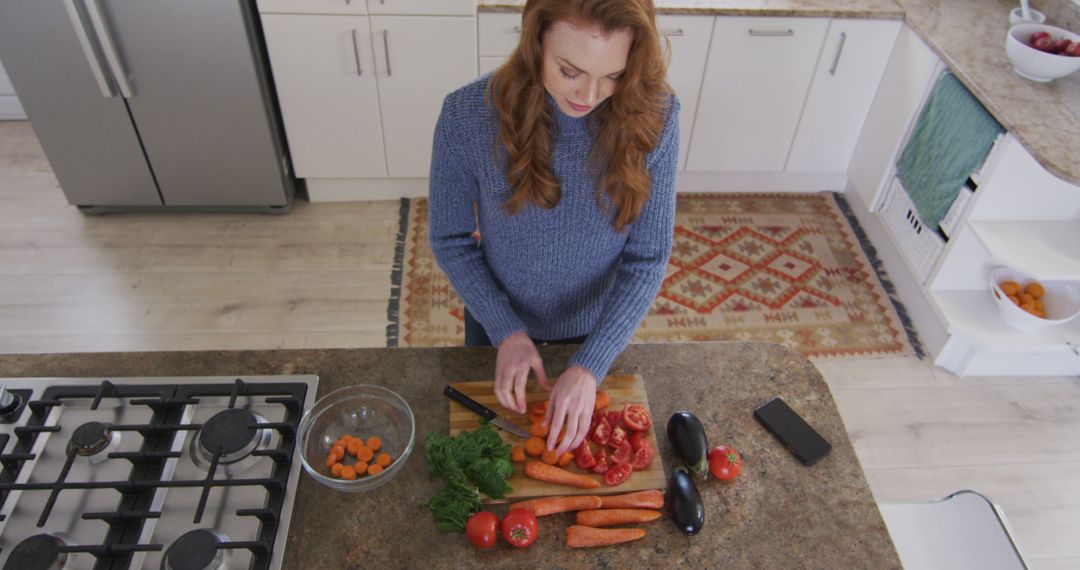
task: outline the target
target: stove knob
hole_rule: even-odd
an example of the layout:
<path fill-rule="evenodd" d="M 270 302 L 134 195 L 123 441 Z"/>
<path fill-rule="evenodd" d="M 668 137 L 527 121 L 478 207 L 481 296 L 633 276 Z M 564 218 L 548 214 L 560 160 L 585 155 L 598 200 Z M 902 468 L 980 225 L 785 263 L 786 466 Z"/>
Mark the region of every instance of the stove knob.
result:
<path fill-rule="evenodd" d="M 0 415 L 9 413 L 18 407 L 20 403 L 18 397 L 7 390 L 5 386 L 0 385 Z"/>

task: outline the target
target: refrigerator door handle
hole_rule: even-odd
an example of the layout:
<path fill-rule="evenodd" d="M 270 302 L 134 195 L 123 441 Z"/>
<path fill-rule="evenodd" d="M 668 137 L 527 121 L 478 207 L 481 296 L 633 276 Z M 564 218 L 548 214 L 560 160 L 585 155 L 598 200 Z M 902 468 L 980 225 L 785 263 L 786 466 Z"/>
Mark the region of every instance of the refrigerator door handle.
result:
<path fill-rule="evenodd" d="M 129 78 L 124 69 L 117 48 L 109 31 L 97 0 L 84 0 L 86 8 L 107 61 L 121 93 L 126 99 L 134 96 Z"/>
<path fill-rule="evenodd" d="M 112 98 L 116 96 L 112 83 L 106 75 L 104 68 L 90 40 L 87 27 L 76 5 L 74 0 L 62 0 L 81 48 L 86 58 L 92 74 L 104 98 Z"/>

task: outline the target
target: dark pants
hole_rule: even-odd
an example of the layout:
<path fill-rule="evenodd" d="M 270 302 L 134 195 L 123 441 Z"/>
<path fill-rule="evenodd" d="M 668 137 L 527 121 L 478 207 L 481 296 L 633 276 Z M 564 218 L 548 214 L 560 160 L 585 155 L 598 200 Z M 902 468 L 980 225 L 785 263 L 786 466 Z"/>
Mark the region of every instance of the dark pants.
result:
<path fill-rule="evenodd" d="M 469 311 L 466 308 L 464 312 L 465 330 L 465 345 L 470 347 L 487 346 L 492 346 L 490 339 L 481 324 L 473 318 Z M 553 340 L 539 340 L 533 339 L 533 342 L 538 345 L 547 344 L 583 344 L 587 338 L 587 335 L 567 339 Z"/>

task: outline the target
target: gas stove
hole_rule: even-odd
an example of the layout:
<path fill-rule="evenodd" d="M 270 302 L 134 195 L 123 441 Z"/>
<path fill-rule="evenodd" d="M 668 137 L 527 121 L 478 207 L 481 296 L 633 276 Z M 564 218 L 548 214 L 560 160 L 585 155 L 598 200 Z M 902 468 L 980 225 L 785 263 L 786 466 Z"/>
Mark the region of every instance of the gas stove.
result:
<path fill-rule="evenodd" d="M 251 376 L 243 377 L 67 378 L 0 378 L 0 552 L 0 570 L 73 569 L 273 569 L 281 566 L 300 468 L 300 459 L 294 460 L 295 438 L 301 415 L 312 406 L 318 381 L 316 376 Z"/>

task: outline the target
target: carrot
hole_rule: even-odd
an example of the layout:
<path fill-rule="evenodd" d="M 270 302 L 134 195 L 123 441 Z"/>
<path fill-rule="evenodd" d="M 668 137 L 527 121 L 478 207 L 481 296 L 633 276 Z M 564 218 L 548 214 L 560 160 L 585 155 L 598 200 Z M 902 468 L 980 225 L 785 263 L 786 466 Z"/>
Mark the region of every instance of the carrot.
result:
<path fill-rule="evenodd" d="M 591 489 L 600 487 L 600 483 L 588 476 L 570 472 L 557 467 L 540 462 L 531 460 L 526 462 L 525 472 L 528 477 L 539 480 L 552 483 L 572 486 L 580 488 Z"/>
<path fill-rule="evenodd" d="M 358 455 L 361 446 L 355 439 L 351 439 L 347 444 L 346 448 L 349 454 L 354 456 Z"/>
<path fill-rule="evenodd" d="M 513 462 L 525 462 L 525 452 L 523 446 L 517 445 L 512 447 L 511 452 L 511 458 Z"/>
<path fill-rule="evenodd" d="M 664 501 L 664 496 L 662 492 L 658 490 L 646 490 L 624 494 L 603 496 L 601 508 L 606 509 L 631 508 L 642 508 L 659 509 L 663 507 Z"/>
<path fill-rule="evenodd" d="M 541 457 L 541 461 L 546 464 L 551 465 L 555 465 L 558 463 L 559 457 L 554 451 L 545 449 L 542 453 Z"/>
<path fill-rule="evenodd" d="M 363 446 L 358 448 L 356 455 L 357 459 L 362 460 L 360 461 L 370 462 L 374 456 L 374 451 L 370 448 Z"/>
<path fill-rule="evenodd" d="M 383 467 L 387 467 L 391 464 L 392 460 L 390 454 L 384 452 L 378 455 L 375 460 L 377 464 Z"/>
<path fill-rule="evenodd" d="M 357 474 L 354 468 L 350 466 L 345 466 L 341 471 L 340 478 L 347 480 L 354 480 L 357 478 Z"/>
<path fill-rule="evenodd" d="M 542 438 L 547 436 L 550 428 L 541 421 L 539 422 L 532 422 L 529 431 L 530 435 L 537 437 Z"/>
<path fill-rule="evenodd" d="M 569 451 L 562 454 L 559 458 L 557 465 L 560 467 L 565 467 L 569 465 L 573 461 L 575 457 L 573 453 Z"/>
<path fill-rule="evenodd" d="M 528 500 L 514 503 L 509 506 L 510 510 L 519 508 L 531 511 L 535 516 L 542 516 L 569 511 L 576 511 L 588 509 L 596 509 L 602 500 L 599 496 L 587 495 L 551 497 Z"/>
<path fill-rule="evenodd" d="M 545 414 L 535 414 L 529 413 L 530 423 L 534 423 L 543 422 L 545 418 Z"/>
<path fill-rule="evenodd" d="M 594 410 L 602 410 L 610 405 L 610 398 L 606 392 L 601 390 L 596 393 L 596 397 L 594 405 Z"/>
<path fill-rule="evenodd" d="M 372 476 L 377 475 L 385 469 L 383 467 L 377 464 L 373 464 L 368 467 L 367 473 Z"/>
<path fill-rule="evenodd" d="M 334 463 L 332 467 L 331 466 L 331 471 L 332 475 L 336 477 L 340 477 L 344 465 L 340 463 Z"/>
<path fill-rule="evenodd" d="M 361 461 L 357 461 L 354 466 L 354 469 L 358 476 L 367 474 L 368 469 L 368 463 Z"/>
<path fill-rule="evenodd" d="M 341 458 L 332 451 L 328 456 L 326 463 L 327 467 L 331 468 L 340 461 Z"/>
<path fill-rule="evenodd" d="M 546 446 L 544 440 L 538 437 L 531 437 L 524 443 L 524 449 L 527 454 L 532 457 L 540 457 Z"/>
<path fill-rule="evenodd" d="M 610 545 L 637 540 L 645 536 L 645 531 L 639 528 L 611 529 L 601 529 L 578 525 L 572 525 L 567 530 L 567 545 L 571 547 L 590 547 Z"/>
<path fill-rule="evenodd" d="M 368 440 L 366 446 L 373 451 L 377 451 L 381 448 L 382 444 L 381 439 L 377 436 L 371 436 Z"/>
<path fill-rule="evenodd" d="M 660 511 L 649 509 L 599 509 L 595 510 L 583 510 L 577 513 L 576 520 L 577 524 L 593 527 L 602 527 L 649 522 L 658 519 L 661 515 Z"/>

